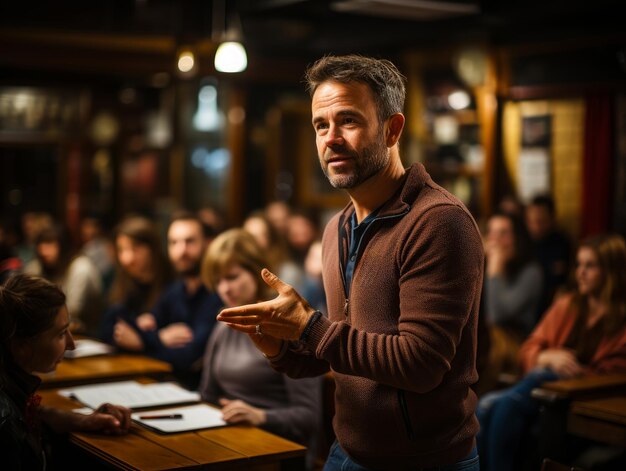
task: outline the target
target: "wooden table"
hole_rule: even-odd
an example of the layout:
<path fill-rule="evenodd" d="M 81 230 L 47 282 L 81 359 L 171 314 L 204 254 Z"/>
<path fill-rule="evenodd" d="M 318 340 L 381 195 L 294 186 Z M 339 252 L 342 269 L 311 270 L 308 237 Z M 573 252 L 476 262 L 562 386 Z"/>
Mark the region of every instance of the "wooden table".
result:
<path fill-rule="evenodd" d="M 606 398 L 618 396 L 626 394 L 626 375 L 620 374 L 592 376 L 549 382 L 532 391 L 532 396 L 542 403 L 538 426 L 540 439 L 536 449 L 537 456 L 548 457 L 565 463 L 569 459 L 570 437 L 573 431 L 582 431 L 583 421 L 589 425 L 588 417 L 578 416 L 573 420 L 573 408 L 575 404 L 600 401 Z M 600 429 L 596 422 L 596 430 Z"/>
<path fill-rule="evenodd" d="M 584 398 L 593 398 L 613 395 L 617 392 L 626 391 L 626 375 L 620 374 L 614 374 L 610 375 L 597 375 L 545 383 L 539 388 L 533 390 L 532 395 L 535 398 L 547 402 L 555 402 L 563 400 L 569 401 Z"/>
<path fill-rule="evenodd" d="M 63 360 L 54 372 L 39 375 L 42 379 L 41 389 L 66 387 L 92 383 L 116 381 L 127 379 L 133 379 L 140 376 L 146 376 L 156 378 L 163 378 L 173 370 L 170 364 L 143 355 L 123 354 L 104 355 Z"/>
<path fill-rule="evenodd" d="M 196 431 L 162 435 L 133 424 L 130 432 L 124 436 L 110 436 L 88 433 L 72 433 L 69 437 L 70 447 L 75 447 L 93 458 L 95 467 L 104 463 L 116 469 L 131 470 L 175 470 L 218 469 L 237 469 L 261 471 L 269 471 L 290 469 L 297 470 L 304 469 L 305 447 L 271 434 L 255 427 L 245 426 L 230 426 Z M 42 397 L 42 404 L 67 409 L 81 407 L 75 402 L 57 394 L 56 390 L 46 390 L 38 392 Z"/>
<path fill-rule="evenodd" d="M 571 405 L 568 416 L 567 431 L 572 434 L 604 443 L 626 447 L 626 396 L 622 395 L 599 399 L 580 401 L 574 401 Z"/>

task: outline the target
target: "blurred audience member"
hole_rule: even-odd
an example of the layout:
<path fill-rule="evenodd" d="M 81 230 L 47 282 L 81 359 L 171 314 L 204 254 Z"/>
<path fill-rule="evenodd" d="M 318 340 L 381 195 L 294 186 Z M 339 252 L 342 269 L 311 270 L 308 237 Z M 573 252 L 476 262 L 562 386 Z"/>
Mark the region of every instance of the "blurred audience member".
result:
<path fill-rule="evenodd" d="M 483 295 L 485 312 L 481 313 L 485 318 L 490 334 L 490 349 L 488 365 L 482 377 L 479 381 L 481 391 L 488 390 L 495 386 L 501 372 L 515 372 L 517 363 L 516 358 L 519 346 L 535 325 L 537 307 L 541 299 L 542 287 L 542 274 L 540 266 L 533 260 L 528 234 L 521 220 L 509 214 L 497 213 L 488 218 L 485 244 L 486 266 Z"/>
<path fill-rule="evenodd" d="M 22 263 L 10 246 L 2 241 L 0 241 L 0 285 L 4 283 L 4 281 L 14 274 L 21 272 L 22 268 Z"/>
<path fill-rule="evenodd" d="M 252 424 L 309 447 L 307 462 L 311 468 L 315 454 L 314 442 L 321 422 L 321 378 L 292 379 L 273 370 L 262 353 L 255 347 L 255 343 L 261 343 L 265 340 L 261 332 L 249 335 L 230 329 L 223 323 L 218 323 L 211 334 L 206 349 L 200 392 L 204 400 L 221 405 L 225 422 L 236 424 Z M 202 273 L 204 282 L 217 292 L 226 306 L 233 307 L 268 299 L 272 296 L 267 285 L 261 279 L 260 272 L 267 264 L 262 250 L 249 233 L 240 229 L 232 229 L 218 236 L 209 247 L 203 263 Z"/>
<path fill-rule="evenodd" d="M 16 247 L 17 255 L 21 260 L 23 264 L 26 265 L 36 257 L 35 250 L 35 240 L 39 232 L 54 225 L 54 221 L 51 215 L 45 212 L 27 211 L 21 216 L 22 242 Z"/>
<path fill-rule="evenodd" d="M 99 271 L 102 280 L 103 290 L 106 293 L 110 287 L 113 278 L 115 265 L 115 250 L 113 244 L 106 235 L 100 219 L 95 216 L 87 216 L 82 219 L 80 224 L 81 252 L 91 260 Z"/>
<path fill-rule="evenodd" d="M 102 283 L 98 270 L 89 258 L 72 250 L 65 231 L 56 225 L 41 230 L 35 239 L 35 248 L 36 258 L 27 264 L 24 268 L 24 273 L 41 276 L 59 285 L 67 296 L 66 303 L 71 316 L 70 330 L 74 333 L 79 333 L 96 336 L 102 312 Z"/>
<path fill-rule="evenodd" d="M 211 238 L 212 238 L 226 229 L 226 223 L 224 215 L 220 210 L 213 206 L 207 206 L 200 208 L 197 212 L 197 216 L 206 227 L 206 230 Z"/>
<path fill-rule="evenodd" d="M 291 258 L 290 253 L 285 238 L 279 234 L 266 217 L 263 212 L 259 211 L 251 214 L 247 217 L 243 224 L 243 229 L 252 235 L 265 254 L 265 258 L 268 262 L 268 266 L 286 282 L 297 288 L 303 287 L 304 280 L 305 276 L 303 267 L 295 263 Z"/>
<path fill-rule="evenodd" d="M 524 218 L 524 206 L 522 202 L 515 196 L 511 194 L 506 194 L 500 201 L 498 205 L 498 212 L 514 215 L 512 216 L 519 218 Z"/>
<path fill-rule="evenodd" d="M 286 238 L 289 218 L 291 214 L 291 208 L 287 202 L 280 200 L 276 200 L 267 204 L 265 208 L 265 214 L 268 220 L 274 228 L 281 236 Z"/>
<path fill-rule="evenodd" d="M 0 285 L 12 275 L 21 272 L 23 267 L 22 261 L 18 257 L 14 248 L 17 240 L 14 233 L 11 229 L 9 224 L 3 221 L 0 225 Z"/>
<path fill-rule="evenodd" d="M 536 197 L 527 205 L 525 213 L 526 225 L 533 243 L 533 248 L 535 257 L 542 267 L 544 278 L 544 290 L 542 300 L 538 314 L 542 314 L 551 303 L 554 296 L 559 289 L 564 288 L 567 281 L 572 253 L 570 238 L 557 227 L 554 201 L 550 196 L 541 195 Z"/>
<path fill-rule="evenodd" d="M 179 210 L 173 217 L 168 229 L 167 238 L 169 259 L 179 279 L 169 285 L 154 307 L 150 311 L 140 315 L 134 322 L 121 319 L 116 322 L 114 333 L 114 342 L 120 348 L 131 351 L 141 351 L 152 357 L 168 362 L 174 367 L 174 372 L 181 384 L 190 389 L 197 389 L 200 377 L 201 361 L 209 335 L 216 322 L 216 317 L 222 306 L 221 300 L 215 293 L 209 292 L 203 284 L 200 275 L 202 259 L 210 237 L 208 229 L 194 213 Z"/>
<path fill-rule="evenodd" d="M 115 230 L 114 240 L 116 253 L 116 266 L 115 273 L 109 296 L 110 306 L 104 315 L 100 331 L 100 337 L 110 344 L 114 344 L 114 329 L 118 319 L 134 324 L 137 317 L 152 308 L 170 280 L 170 268 L 162 248 L 157 228 L 151 220 L 141 216 L 129 216 L 119 223 Z"/>
<path fill-rule="evenodd" d="M 481 427 L 478 439 L 481 470 L 492 471 L 509 471 L 522 460 L 520 447 L 523 438 L 527 437 L 531 426 L 536 420 L 539 410 L 539 403 L 531 397 L 531 391 L 548 381 L 566 379 L 595 374 L 626 374 L 626 245 L 622 236 L 610 235 L 595 237 L 582 242 L 577 252 L 575 273 L 576 287 L 574 291 L 557 299 L 543 317 L 541 321 L 521 348 L 519 358 L 524 378 L 511 388 L 486 395 L 479 402 L 477 413 Z"/>
<path fill-rule="evenodd" d="M 322 278 L 322 245 L 321 240 L 316 240 L 311 245 L 305 259 L 304 266 L 305 276 L 304 285 L 301 294 L 310 304 L 315 309 L 323 312 L 327 312 L 326 299 Z"/>
<path fill-rule="evenodd" d="M 318 223 L 316 217 L 311 213 L 301 210 L 294 210 L 289 217 L 287 231 L 287 239 L 294 261 L 302 266 L 304 265 L 304 261 L 311 245 L 318 238 Z"/>

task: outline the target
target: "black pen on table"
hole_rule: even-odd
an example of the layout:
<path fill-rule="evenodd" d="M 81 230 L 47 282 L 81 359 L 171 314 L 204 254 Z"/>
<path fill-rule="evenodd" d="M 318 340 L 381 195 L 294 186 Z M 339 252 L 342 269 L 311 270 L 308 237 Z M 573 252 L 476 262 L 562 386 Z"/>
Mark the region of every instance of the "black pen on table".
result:
<path fill-rule="evenodd" d="M 143 415 L 139 416 L 139 419 L 144 420 L 151 420 L 172 419 L 174 420 L 183 419 L 183 415 L 181 414 L 159 414 L 155 415 Z"/>

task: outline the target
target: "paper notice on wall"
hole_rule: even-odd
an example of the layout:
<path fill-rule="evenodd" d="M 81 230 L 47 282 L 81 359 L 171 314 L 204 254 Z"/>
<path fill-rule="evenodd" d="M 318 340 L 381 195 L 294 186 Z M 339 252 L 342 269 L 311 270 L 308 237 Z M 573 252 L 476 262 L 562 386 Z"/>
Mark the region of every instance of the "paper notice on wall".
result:
<path fill-rule="evenodd" d="M 518 194 L 523 203 L 527 203 L 536 195 L 550 193 L 551 189 L 550 176 L 550 159 L 548 149 L 543 147 L 524 147 L 521 151 L 519 159 L 519 189 Z"/>

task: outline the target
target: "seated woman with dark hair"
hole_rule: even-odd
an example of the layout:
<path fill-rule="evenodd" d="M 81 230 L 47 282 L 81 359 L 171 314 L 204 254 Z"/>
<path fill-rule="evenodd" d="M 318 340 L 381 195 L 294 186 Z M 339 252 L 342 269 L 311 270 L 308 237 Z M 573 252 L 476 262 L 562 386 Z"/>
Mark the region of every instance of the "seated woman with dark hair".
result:
<path fill-rule="evenodd" d="M 307 461 L 311 468 L 315 454 L 314 444 L 321 420 L 321 378 L 292 379 L 273 370 L 255 344 L 265 342 L 262 333 L 248 335 L 229 328 L 223 323 L 218 323 L 212 332 L 207 345 L 200 388 L 203 400 L 221 405 L 225 422 L 251 424 L 309 447 Z M 233 229 L 220 234 L 210 245 L 204 259 L 202 273 L 204 282 L 217 292 L 227 307 L 239 306 L 270 298 L 269 288 L 262 280 L 260 272 L 266 265 L 264 254 L 252 236 L 242 229 Z"/>
<path fill-rule="evenodd" d="M 138 317 L 152 309 L 170 280 L 171 268 L 161 245 L 159 234 L 156 226 L 150 219 L 140 216 L 128 216 L 118 224 L 114 232 L 114 241 L 116 256 L 116 268 L 109 296 L 110 307 L 104 313 L 99 335 L 106 342 L 124 349 L 125 339 L 134 336 L 134 325 Z"/>
<path fill-rule="evenodd" d="M 98 431 L 110 434 L 122 434 L 127 432 L 130 426 L 130 409 L 105 403 L 89 416 L 51 408 L 40 404 L 40 398 L 35 393 L 41 381 L 34 373 L 54 371 L 64 355 L 64 351 L 74 349 L 74 341 L 69 329 L 70 322 L 65 296 L 59 288 L 42 278 L 26 275 L 13 275 L 0 288 L 0 441 L 2 452 L 1 458 L 3 469 L 18 470 L 43 470 L 47 466 L 42 444 L 42 424 L 57 433 L 72 431 Z"/>
<path fill-rule="evenodd" d="M 486 265 L 480 315 L 488 330 L 490 347 L 487 361 L 477 386 L 479 393 L 490 391 L 497 385 L 501 373 L 517 373 L 516 357 L 521 344 L 527 337 L 535 325 L 537 317 L 536 313 L 542 296 L 542 274 L 540 265 L 533 259 L 528 234 L 521 220 L 510 214 L 496 213 L 488 219 L 484 245 Z"/>
<path fill-rule="evenodd" d="M 577 253 L 576 290 L 556 300 L 521 348 L 519 356 L 521 367 L 525 374 L 524 378 L 511 388 L 485 395 L 479 402 L 477 412 L 481 427 L 478 439 L 481 470 L 494 471 L 506 471 L 514 469 L 522 440 L 534 422 L 539 412 L 539 403 L 531 397 L 531 391 L 545 382 L 594 374 L 626 373 L 626 244 L 621 236 L 610 235 L 591 238 L 581 243 Z"/>

